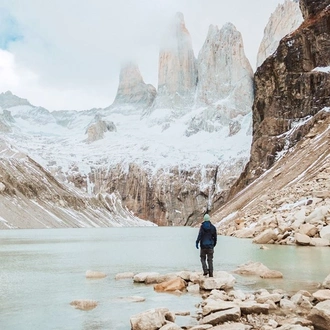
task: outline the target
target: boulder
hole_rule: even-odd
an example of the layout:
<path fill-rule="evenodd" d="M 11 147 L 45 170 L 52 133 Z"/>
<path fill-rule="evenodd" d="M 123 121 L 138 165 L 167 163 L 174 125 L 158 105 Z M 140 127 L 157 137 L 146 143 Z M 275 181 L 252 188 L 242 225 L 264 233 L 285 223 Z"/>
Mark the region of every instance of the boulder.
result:
<path fill-rule="evenodd" d="M 315 292 L 312 294 L 313 298 L 318 299 L 316 300 L 321 301 L 330 300 L 330 291 L 329 289 L 325 289 L 323 290 L 319 290 Z"/>
<path fill-rule="evenodd" d="M 257 236 L 253 239 L 253 243 L 260 244 L 266 244 L 272 241 L 277 239 L 277 235 L 273 229 L 266 229 L 266 230 L 262 232 Z"/>
<path fill-rule="evenodd" d="M 231 308 L 238 307 L 237 303 L 219 300 L 216 300 L 210 299 L 209 301 L 208 299 L 206 305 L 203 306 L 202 309 L 203 316 L 206 316 L 212 313 L 214 313 L 220 311 L 226 310 Z"/>
<path fill-rule="evenodd" d="M 304 245 L 302 246 L 310 245 L 311 239 L 309 236 L 303 234 L 297 233 L 295 235 L 295 240 L 297 245 Z"/>
<path fill-rule="evenodd" d="M 243 228 L 245 229 L 241 229 L 234 232 L 233 235 L 234 236 L 238 238 L 253 238 L 255 234 L 256 230 L 255 228 Z"/>
<path fill-rule="evenodd" d="M 199 284 L 193 284 L 189 283 L 187 287 L 188 288 L 186 288 L 189 293 L 196 293 L 196 294 L 200 292 L 200 288 Z"/>
<path fill-rule="evenodd" d="M 257 275 L 261 277 L 262 278 L 281 278 L 284 276 L 279 271 L 271 270 L 266 266 L 259 262 L 250 262 L 245 264 L 238 267 L 234 272 L 238 274 L 245 275 Z"/>
<path fill-rule="evenodd" d="M 206 290 L 221 289 L 228 289 L 233 288 L 234 284 L 236 280 L 235 279 L 232 275 L 227 272 L 223 271 L 219 272 L 214 273 L 215 277 L 203 278 L 200 283 L 201 290 L 202 289 Z"/>
<path fill-rule="evenodd" d="M 270 293 L 264 292 L 263 294 L 259 295 L 256 299 L 257 302 L 261 304 L 263 304 L 267 302 L 268 301 L 272 301 L 276 303 L 280 302 L 281 298 L 282 300 L 282 295 L 278 293 Z"/>
<path fill-rule="evenodd" d="M 329 246 L 330 244 L 330 243 L 329 239 L 324 238 L 320 238 L 315 237 L 311 238 L 311 240 L 310 245 L 313 246 Z"/>
<path fill-rule="evenodd" d="M 218 325 L 218 324 L 230 321 L 234 321 L 235 322 L 239 321 L 241 315 L 240 308 L 238 307 L 234 307 L 232 308 L 214 313 L 212 313 L 205 317 L 201 320 L 201 324 L 207 324 Z"/>
<path fill-rule="evenodd" d="M 329 206 L 322 206 L 315 208 L 310 214 L 310 215 L 306 217 L 306 223 L 317 224 L 321 224 L 324 222 L 326 214 L 327 214 L 329 210 Z M 323 238 L 325 237 L 320 236 Z"/>
<path fill-rule="evenodd" d="M 330 289 L 330 273 L 325 279 L 322 284 L 324 288 L 329 289 Z"/>
<path fill-rule="evenodd" d="M 157 330 L 159 329 L 167 323 L 167 320 L 172 322 L 173 318 L 173 317 L 167 308 L 158 308 L 154 309 L 151 309 L 138 314 L 134 315 L 130 318 L 131 330 Z"/>
<path fill-rule="evenodd" d="M 326 301 L 319 302 L 311 311 L 308 316 L 308 319 L 312 321 L 314 328 L 318 330 L 329 330 L 330 318 L 330 300 L 326 300 Z"/>
<path fill-rule="evenodd" d="M 151 277 L 155 276 L 159 276 L 159 273 L 155 272 L 141 272 L 143 273 L 139 273 L 135 275 L 134 274 L 133 281 L 137 283 L 141 283 L 145 282 L 148 276 Z"/>
<path fill-rule="evenodd" d="M 302 224 L 299 229 L 299 233 L 311 237 L 315 236 L 317 234 L 318 230 L 314 225 L 310 224 Z"/>
<path fill-rule="evenodd" d="M 186 288 L 187 284 L 182 278 L 178 277 L 175 278 L 170 280 L 154 285 L 154 290 L 157 291 L 162 292 L 177 291 L 182 291 Z"/>
<path fill-rule="evenodd" d="M 326 239 L 330 240 L 330 225 L 323 227 L 320 232 L 320 237 Z"/>

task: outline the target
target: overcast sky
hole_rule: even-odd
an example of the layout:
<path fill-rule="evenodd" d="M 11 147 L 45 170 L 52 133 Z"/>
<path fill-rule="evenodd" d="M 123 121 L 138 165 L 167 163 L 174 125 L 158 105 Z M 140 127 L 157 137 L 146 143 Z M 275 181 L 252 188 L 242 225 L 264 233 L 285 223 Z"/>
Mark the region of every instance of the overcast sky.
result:
<path fill-rule="evenodd" d="M 34 105 L 42 106 L 50 110 L 71 109 L 79 110 L 109 106 L 113 101 L 117 90 L 120 65 L 124 60 L 133 60 L 137 62 L 145 82 L 150 83 L 157 87 L 158 59 L 160 41 L 170 21 L 178 11 L 183 12 L 187 28 L 190 32 L 196 58 L 204 42 L 210 24 L 218 25 L 220 29 L 227 21 L 233 23 L 242 34 L 246 55 L 255 69 L 257 50 L 262 39 L 264 29 L 271 14 L 282 0 L 139 0 L 0 0 L 0 92 L 11 90 L 14 94 L 27 99 Z"/>

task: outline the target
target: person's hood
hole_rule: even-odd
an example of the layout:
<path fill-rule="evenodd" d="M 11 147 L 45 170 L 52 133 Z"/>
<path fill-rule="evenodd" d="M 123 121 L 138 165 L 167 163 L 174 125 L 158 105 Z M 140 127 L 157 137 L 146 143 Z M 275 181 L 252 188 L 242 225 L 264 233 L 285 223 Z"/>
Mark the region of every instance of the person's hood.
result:
<path fill-rule="evenodd" d="M 209 221 L 204 221 L 202 224 L 202 228 L 205 230 L 210 230 L 211 228 L 211 222 Z"/>

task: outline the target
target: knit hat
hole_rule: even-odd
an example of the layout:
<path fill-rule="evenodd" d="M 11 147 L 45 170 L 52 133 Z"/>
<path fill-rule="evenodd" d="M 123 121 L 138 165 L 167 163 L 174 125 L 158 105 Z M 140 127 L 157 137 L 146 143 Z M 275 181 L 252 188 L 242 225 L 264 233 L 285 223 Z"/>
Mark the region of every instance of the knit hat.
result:
<path fill-rule="evenodd" d="M 204 217 L 204 221 L 210 221 L 210 216 L 207 214 L 205 214 Z"/>

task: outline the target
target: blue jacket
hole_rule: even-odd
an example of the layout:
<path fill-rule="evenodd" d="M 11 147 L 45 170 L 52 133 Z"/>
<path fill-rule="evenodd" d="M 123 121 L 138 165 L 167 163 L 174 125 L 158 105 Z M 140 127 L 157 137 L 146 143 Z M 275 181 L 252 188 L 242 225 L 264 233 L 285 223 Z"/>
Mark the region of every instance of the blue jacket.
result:
<path fill-rule="evenodd" d="M 196 245 L 197 247 L 200 241 L 201 250 L 202 249 L 211 249 L 215 247 L 217 243 L 217 232 L 215 226 L 209 221 L 204 221 L 201 225 L 198 236 L 196 241 Z"/>

